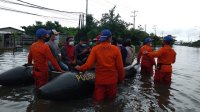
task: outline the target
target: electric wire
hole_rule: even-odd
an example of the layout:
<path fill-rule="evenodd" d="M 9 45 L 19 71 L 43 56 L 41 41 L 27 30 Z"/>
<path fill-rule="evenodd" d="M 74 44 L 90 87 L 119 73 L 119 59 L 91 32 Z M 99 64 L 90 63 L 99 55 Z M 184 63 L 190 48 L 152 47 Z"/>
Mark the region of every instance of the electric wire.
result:
<path fill-rule="evenodd" d="M 1 2 L 13 4 L 18 5 L 29 7 L 34 8 L 45 10 L 49 10 L 63 13 L 77 14 L 81 14 L 84 12 L 77 12 L 63 11 L 55 9 L 45 7 L 41 6 L 26 2 L 20 0 L 16 0 L 23 3 L 14 2 L 9 0 L 0 0 Z M 24 3 L 26 4 L 21 4 Z"/>
<path fill-rule="evenodd" d="M 5 3 L 18 5 L 28 7 L 39 9 L 45 10 L 48 11 L 53 11 L 57 13 L 55 14 L 58 14 L 57 12 L 61 12 L 59 13 L 60 15 L 61 13 L 64 14 L 62 13 L 71 14 L 78 16 L 76 15 L 82 12 L 74 12 L 62 11 L 54 9 L 51 9 L 40 6 L 35 5 L 30 3 L 27 5 L 28 4 L 23 4 L 15 2 L 13 2 L 9 0 L 0 0 L 0 2 L 4 2 Z M 72 18 L 77 19 L 79 18 L 75 18 L 71 16 L 70 16 Z M 69 18 L 69 15 L 68 16 Z"/>
<path fill-rule="evenodd" d="M 0 10 L 4 10 L 8 11 L 21 13 L 26 14 L 37 16 L 47 18 L 52 18 L 66 20 L 76 21 L 78 20 L 66 18 L 61 17 L 49 16 L 42 15 L 28 12 L 18 10 L 14 9 L 12 9 L 0 6 Z"/>

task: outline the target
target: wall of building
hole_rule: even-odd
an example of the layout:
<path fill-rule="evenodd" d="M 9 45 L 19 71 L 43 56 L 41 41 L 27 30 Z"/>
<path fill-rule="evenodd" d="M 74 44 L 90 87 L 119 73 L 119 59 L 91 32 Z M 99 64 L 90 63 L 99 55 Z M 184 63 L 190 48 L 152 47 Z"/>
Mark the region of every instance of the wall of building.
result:
<path fill-rule="evenodd" d="M 0 34 L 0 48 L 4 48 L 4 35 L 2 34 Z"/>

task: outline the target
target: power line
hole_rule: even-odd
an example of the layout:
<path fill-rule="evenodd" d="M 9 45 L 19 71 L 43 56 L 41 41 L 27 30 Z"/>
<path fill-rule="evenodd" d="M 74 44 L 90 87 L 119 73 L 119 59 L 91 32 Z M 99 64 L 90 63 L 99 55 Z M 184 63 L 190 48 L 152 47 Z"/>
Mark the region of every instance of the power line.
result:
<path fill-rule="evenodd" d="M 27 7 L 36 8 L 37 9 L 48 10 L 62 13 L 76 14 L 84 13 L 82 12 L 77 12 L 63 11 L 55 9 L 49 8 L 48 8 L 41 6 L 26 2 L 20 0 L 16 0 L 23 3 L 26 3 L 24 4 L 19 3 L 15 2 L 14 2 L 7 0 L 0 0 L 2 2 L 12 4 L 19 5 Z"/>
<path fill-rule="evenodd" d="M 12 9 L 0 6 L 0 9 L 3 10 L 14 12 L 16 12 L 26 14 L 37 16 L 42 17 L 49 18 L 53 18 L 65 20 L 71 20 L 76 21 L 78 20 L 65 18 L 52 16 L 47 16 L 38 14 L 27 12 L 14 9 Z"/>
<path fill-rule="evenodd" d="M 20 6 L 31 7 L 31 8 L 35 8 L 35 9 L 42 9 L 42 10 L 46 10 L 46 11 L 52 11 L 52 10 L 45 9 L 45 7 L 39 6 L 33 4 L 31 5 L 31 4 L 28 4 L 28 5 L 27 4 L 21 4 L 21 3 L 13 2 L 8 0 L 0 0 L 0 2 L 8 3 L 8 4 L 15 4 L 15 5 L 20 5 Z M 77 12 L 77 14 L 74 13 L 70 13 L 70 12 L 68 13 L 68 12 L 65 12 L 65 13 L 67 13 L 67 14 L 74 14 L 77 15 L 79 13 Z M 58 11 L 56 11 L 54 10 L 53 12 L 56 12 L 56 14 L 58 14 Z M 62 15 L 64 12 L 59 12 L 59 14 L 61 14 Z M 75 19 L 74 17 L 70 16 L 70 17 Z M 76 19 L 78 19 L 77 17 Z M 62 14 L 61 13 L 62 13 Z M 69 15 L 68 15 L 69 16 Z"/>
<path fill-rule="evenodd" d="M 71 13 L 78 14 L 82 13 L 85 14 L 82 12 L 77 12 L 65 11 L 54 9 L 41 6 L 37 5 L 27 2 L 21 0 L 17 0 L 17 1 L 28 4 L 34 6 L 39 7 L 37 8 L 42 8 L 43 9 L 55 11 L 65 13 Z"/>

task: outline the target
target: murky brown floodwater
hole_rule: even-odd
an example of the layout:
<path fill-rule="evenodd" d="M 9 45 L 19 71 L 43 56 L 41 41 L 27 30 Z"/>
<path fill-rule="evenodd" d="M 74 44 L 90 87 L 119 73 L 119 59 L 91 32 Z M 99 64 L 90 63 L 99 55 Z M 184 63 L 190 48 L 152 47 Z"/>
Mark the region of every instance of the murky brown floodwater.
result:
<path fill-rule="evenodd" d="M 33 86 L 13 87 L 0 87 L 0 112 L 78 112 L 92 112 L 96 111 L 105 112 L 132 112 L 139 111 L 144 112 L 155 111 L 159 112 L 166 111 L 189 112 L 200 112 L 200 52 L 200 48 L 194 48 L 179 46 L 174 46 L 174 48 L 177 53 L 177 60 L 173 67 L 173 71 L 172 82 L 171 87 L 162 86 L 154 85 L 152 78 L 145 77 L 143 78 L 138 74 L 134 78 L 126 80 L 125 85 L 119 85 L 119 91 L 115 102 L 108 102 L 106 101 L 100 104 L 95 105 L 90 98 L 83 99 L 70 101 L 61 102 L 57 102 L 45 100 L 35 99 L 32 90 Z M 27 60 L 27 54 L 28 50 L 24 49 L 23 52 L 17 52 L 13 56 L 11 52 L 7 52 L 0 55 L 0 73 L 10 69 L 24 64 Z"/>

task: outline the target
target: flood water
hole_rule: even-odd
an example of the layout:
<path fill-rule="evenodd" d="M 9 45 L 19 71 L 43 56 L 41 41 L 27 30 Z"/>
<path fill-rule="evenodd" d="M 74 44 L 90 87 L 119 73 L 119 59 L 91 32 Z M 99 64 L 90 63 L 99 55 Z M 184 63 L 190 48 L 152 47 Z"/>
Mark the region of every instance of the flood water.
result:
<path fill-rule="evenodd" d="M 119 89 L 116 100 L 113 102 L 106 101 L 99 104 L 94 104 L 91 98 L 87 98 L 75 100 L 65 101 L 52 101 L 46 100 L 36 99 L 33 94 L 33 86 L 13 87 L 6 87 L 0 86 L 0 112 L 134 112 L 138 111 L 143 112 L 161 112 L 165 111 L 188 112 L 200 112 L 200 52 L 200 48 L 196 48 L 179 46 L 174 46 L 174 48 L 177 53 L 177 58 L 176 62 L 173 66 L 172 82 L 170 87 L 165 86 L 161 85 L 154 85 L 153 78 L 145 77 L 141 77 L 139 73 L 133 78 L 126 80 L 124 85 L 119 85 Z M 17 52 L 13 56 L 12 52 L 7 52 L 0 54 L 0 73 L 15 67 L 20 66 L 27 62 L 27 56 L 28 50 L 23 48 L 23 52 Z"/>

